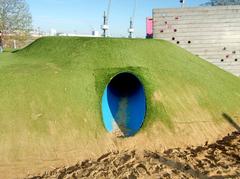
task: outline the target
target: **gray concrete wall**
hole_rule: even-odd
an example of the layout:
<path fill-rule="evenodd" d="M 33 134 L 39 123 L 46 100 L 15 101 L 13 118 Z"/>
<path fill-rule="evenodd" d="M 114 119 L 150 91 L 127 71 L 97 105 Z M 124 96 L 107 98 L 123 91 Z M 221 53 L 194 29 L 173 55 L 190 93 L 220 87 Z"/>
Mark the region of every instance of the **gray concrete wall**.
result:
<path fill-rule="evenodd" d="M 240 77 L 240 6 L 220 6 L 216 7 L 205 7 L 189 8 L 167 9 L 153 9 L 153 17 L 154 23 L 153 28 L 154 38 L 167 40 L 180 46 L 225 70 L 234 74 Z"/>

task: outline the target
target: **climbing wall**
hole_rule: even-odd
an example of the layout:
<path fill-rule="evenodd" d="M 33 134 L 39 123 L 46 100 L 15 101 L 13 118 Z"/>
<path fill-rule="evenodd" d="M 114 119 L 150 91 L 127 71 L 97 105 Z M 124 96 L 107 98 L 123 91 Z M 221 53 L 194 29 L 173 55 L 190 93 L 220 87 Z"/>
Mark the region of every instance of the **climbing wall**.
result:
<path fill-rule="evenodd" d="M 240 6 L 220 6 L 216 7 L 204 7 L 169 9 L 153 9 L 153 30 L 154 38 L 170 41 L 186 49 L 192 53 L 203 58 L 204 59 L 237 76 L 240 76 Z"/>

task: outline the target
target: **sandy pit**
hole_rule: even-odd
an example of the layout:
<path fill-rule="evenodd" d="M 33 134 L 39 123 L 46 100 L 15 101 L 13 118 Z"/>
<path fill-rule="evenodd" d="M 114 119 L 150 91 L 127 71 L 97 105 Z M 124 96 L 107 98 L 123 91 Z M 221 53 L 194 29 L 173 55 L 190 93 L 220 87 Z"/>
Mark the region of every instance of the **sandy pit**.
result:
<path fill-rule="evenodd" d="M 168 149 L 163 152 L 153 151 L 141 151 L 135 150 L 115 151 L 104 154 L 97 159 L 90 159 L 82 161 L 74 165 L 57 168 L 51 171 L 45 172 L 41 174 L 28 176 L 25 178 L 30 179 L 51 179 L 55 178 L 62 179 L 93 178 L 123 178 L 127 179 L 144 178 L 220 178 L 240 178 L 240 132 L 234 132 L 213 143 L 209 144 L 206 141 L 205 145 L 196 147 L 190 146 L 184 149 L 178 148 Z"/>

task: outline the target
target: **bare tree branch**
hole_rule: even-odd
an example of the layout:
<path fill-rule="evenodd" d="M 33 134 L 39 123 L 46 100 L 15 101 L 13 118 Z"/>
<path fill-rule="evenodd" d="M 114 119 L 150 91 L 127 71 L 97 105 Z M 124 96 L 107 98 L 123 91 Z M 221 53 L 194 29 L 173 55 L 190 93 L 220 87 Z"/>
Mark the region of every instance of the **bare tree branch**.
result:
<path fill-rule="evenodd" d="M 20 32 L 28 32 L 31 30 L 32 26 L 32 18 L 31 14 L 29 10 L 29 7 L 25 0 L 0 0 L 0 30 L 2 33 L 2 39 L 5 33 L 6 34 L 12 34 Z"/>

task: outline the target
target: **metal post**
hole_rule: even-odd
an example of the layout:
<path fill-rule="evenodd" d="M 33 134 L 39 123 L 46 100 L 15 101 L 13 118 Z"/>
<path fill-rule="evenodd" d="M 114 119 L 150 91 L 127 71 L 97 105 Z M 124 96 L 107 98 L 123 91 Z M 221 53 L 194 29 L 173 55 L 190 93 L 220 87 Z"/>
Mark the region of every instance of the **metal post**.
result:
<path fill-rule="evenodd" d="M 107 37 L 107 30 L 109 29 L 108 24 L 108 18 L 105 11 L 104 12 L 104 17 L 103 15 L 104 19 L 103 24 L 101 27 L 103 31 L 103 37 Z"/>
<path fill-rule="evenodd" d="M 106 32 L 107 30 L 104 26 L 108 25 L 107 24 L 107 18 L 105 10 L 104 12 L 104 16 L 103 29 L 103 36 L 106 37 Z"/>
<path fill-rule="evenodd" d="M 129 38 L 133 38 L 134 29 L 133 26 L 133 21 L 131 17 L 130 22 L 129 34 Z"/>
<path fill-rule="evenodd" d="M 181 8 L 184 8 L 185 2 L 185 0 L 180 0 L 181 6 Z"/>

